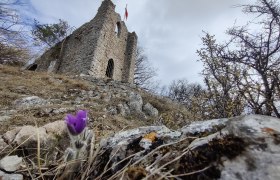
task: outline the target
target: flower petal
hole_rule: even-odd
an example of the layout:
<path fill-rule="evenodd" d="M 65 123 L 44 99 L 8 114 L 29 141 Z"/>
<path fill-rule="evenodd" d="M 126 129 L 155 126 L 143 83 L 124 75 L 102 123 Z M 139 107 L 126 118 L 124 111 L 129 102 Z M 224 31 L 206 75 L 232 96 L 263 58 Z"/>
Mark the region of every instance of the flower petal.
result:
<path fill-rule="evenodd" d="M 81 110 L 79 110 L 76 115 L 77 116 L 70 115 L 72 114 L 67 114 L 65 121 L 67 125 L 67 127 L 69 131 L 72 135 L 77 135 L 81 133 L 84 129 L 86 127 L 87 121 L 87 111 Z"/>
<path fill-rule="evenodd" d="M 68 123 L 72 124 L 72 123 L 76 122 L 76 117 L 70 114 L 67 114 L 66 118 L 65 119 L 66 123 L 68 124 Z"/>
<path fill-rule="evenodd" d="M 76 119 L 86 119 L 87 117 L 87 111 L 81 110 L 79 110 L 76 117 L 78 118 Z"/>
<path fill-rule="evenodd" d="M 78 123 L 77 121 L 76 131 L 80 133 L 83 131 L 86 126 L 87 120 L 87 111 L 81 110 L 79 111 L 78 111 L 77 115 L 77 119 Z"/>
<path fill-rule="evenodd" d="M 73 135 L 77 135 L 78 134 L 76 130 L 76 129 L 73 124 L 67 124 L 67 128 L 69 132 Z"/>

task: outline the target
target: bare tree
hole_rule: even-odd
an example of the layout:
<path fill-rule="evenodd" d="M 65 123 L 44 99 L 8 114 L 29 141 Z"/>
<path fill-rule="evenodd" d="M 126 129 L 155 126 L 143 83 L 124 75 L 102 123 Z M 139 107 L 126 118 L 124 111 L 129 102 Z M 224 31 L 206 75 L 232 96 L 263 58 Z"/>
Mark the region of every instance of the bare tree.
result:
<path fill-rule="evenodd" d="M 279 101 L 279 77 L 278 77 L 280 66 L 280 9 L 279 2 L 272 0 L 259 0 L 254 4 L 242 5 L 244 13 L 256 15 L 253 21 L 242 27 L 235 26 L 229 29 L 226 33 L 231 37 L 228 42 L 221 44 L 216 43 L 214 37 L 207 34 L 203 40 L 204 42 L 204 47 L 198 51 L 202 61 L 206 68 L 213 70 L 208 72 L 211 74 L 215 81 L 221 84 L 221 75 L 228 81 L 228 85 L 247 103 L 252 112 L 259 114 L 272 115 L 280 117 L 279 111 L 277 105 Z M 257 27 L 261 31 L 251 30 L 252 24 Z"/>
<path fill-rule="evenodd" d="M 48 45 L 46 46 L 51 47 L 53 46 L 57 43 L 63 40 L 67 36 L 71 33 L 74 28 L 70 28 L 70 27 L 67 21 L 66 21 L 59 19 L 59 21 L 58 23 L 48 24 L 41 24 L 39 21 L 35 20 L 34 21 L 34 26 L 32 31 L 33 39 L 35 40 L 36 44 L 37 45 L 41 46 Z"/>
<path fill-rule="evenodd" d="M 155 86 L 156 88 L 158 84 L 155 82 L 154 78 L 157 74 L 156 71 L 157 70 L 153 68 L 147 57 L 144 53 L 144 52 L 143 48 L 139 47 L 138 46 L 136 53 L 135 71 L 134 78 L 134 84 L 137 86 L 149 91 L 155 89 Z"/>
<path fill-rule="evenodd" d="M 175 80 L 171 82 L 171 83 L 167 88 L 163 89 L 163 96 L 166 96 L 175 101 L 179 102 L 179 103 L 184 105 L 189 111 L 189 118 L 197 120 L 209 119 L 214 118 L 211 113 L 207 113 L 210 112 L 206 109 L 209 107 L 209 102 L 207 98 L 206 99 L 207 91 L 200 84 L 196 83 L 190 83 L 185 79 L 178 79 L 180 80 Z"/>
<path fill-rule="evenodd" d="M 21 4 L 19 0 L 2 0 L 4 1 L 0 2 L 0 32 L 3 33 L 13 32 L 15 30 L 11 29 L 14 28 L 12 27 L 19 24 L 20 23 L 19 16 L 16 11 L 15 6 L 17 6 Z"/>
<path fill-rule="evenodd" d="M 18 0 L 4 0 L 0 2 L 0 63 L 12 63 L 25 61 L 28 59 L 29 55 L 29 51 L 27 47 L 27 42 L 23 34 L 22 30 L 25 25 L 21 22 L 19 16 L 15 7 L 18 6 L 22 6 L 23 4 Z"/>
<path fill-rule="evenodd" d="M 208 102 L 207 105 L 207 110 L 210 117 L 215 118 L 219 118 L 236 116 L 241 114 L 244 110 L 244 104 L 240 94 L 236 86 L 236 82 L 240 82 L 239 76 L 234 76 L 235 73 L 239 71 L 237 64 L 229 64 L 224 61 L 218 55 L 223 47 L 217 44 L 213 36 L 207 34 L 202 39 L 204 47 L 197 51 L 199 56 L 201 57 L 201 60 L 204 64 L 204 69 L 202 72 L 207 89 L 205 96 Z"/>
<path fill-rule="evenodd" d="M 191 104 L 190 101 L 192 97 L 194 97 L 199 96 L 202 91 L 202 86 L 196 83 L 190 83 L 185 79 L 180 79 L 178 80 L 173 80 L 169 86 L 167 92 L 168 93 L 167 96 L 173 100 L 175 100 L 183 104 L 187 104 L 189 105 Z"/>

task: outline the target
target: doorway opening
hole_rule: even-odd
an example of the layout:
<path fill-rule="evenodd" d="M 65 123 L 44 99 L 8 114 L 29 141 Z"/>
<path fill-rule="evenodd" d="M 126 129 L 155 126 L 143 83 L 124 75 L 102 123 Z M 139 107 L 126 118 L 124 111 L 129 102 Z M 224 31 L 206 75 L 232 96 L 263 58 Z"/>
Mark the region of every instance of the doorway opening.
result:
<path fill-rule="evenodd" d="M 106 71 L 106 77 L 107 77 L 112 79 L 113 78 L 114 64 L 113 59 L 109 59 Z"/>
<path fill-rule="evenodd" d="M 34 71 L 37 69 L 38 65 L 36 64 L 32 64 L 31 66 L 27 68 L 27 70 Z"/>

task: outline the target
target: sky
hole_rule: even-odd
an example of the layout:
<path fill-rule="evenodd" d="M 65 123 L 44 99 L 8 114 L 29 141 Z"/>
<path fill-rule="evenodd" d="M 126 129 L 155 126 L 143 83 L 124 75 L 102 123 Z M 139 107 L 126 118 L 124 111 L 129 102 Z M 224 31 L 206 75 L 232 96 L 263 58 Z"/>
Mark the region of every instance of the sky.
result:
<path fill-rule="evenodd" d="M 126 3 L 128 7 L 128 20 L 125 22 L 130 32 L 135 31 L 138 36 L 138 45 L 144 48 L 144 51 L 152 65 L 157 71 L 157 79 L 161 85 L 168 85 L 173 80 L 185 78 L 192 83 L 196 82 L 203 83 L 203 78 L 200 74 L 203 67 L 196 52 L 202 45 L 201 38 L 204 34 L 203 31 L 208 32 L 215 35 L 220 42 L 224 41 L 227 37 L 225 31 L 234 25 L 244 25 L 248 20 L 247 15 L 243 14 L 240 8 L 234 6 L 254 2 L 254 0 L 112 0 L 116 6 L 116 10 L 123 18 Z M 83 24 L 91 20 L 96 14 L 102 0 L 26 0 L 26 7 L 21 10 L 25 17 L 31 19 L 36 19 L 43 23 L 56 23 L 60 19 L 66 20 L 70 26 L 79 27 Z"/>

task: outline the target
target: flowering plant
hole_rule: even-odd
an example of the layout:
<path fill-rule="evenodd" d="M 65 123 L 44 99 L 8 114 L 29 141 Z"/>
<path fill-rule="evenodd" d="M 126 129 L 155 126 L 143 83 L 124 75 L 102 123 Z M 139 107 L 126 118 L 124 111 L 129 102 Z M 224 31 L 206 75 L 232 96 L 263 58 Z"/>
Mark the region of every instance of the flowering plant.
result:
<path fill-rule="evenodd" d="M 79 110 L 76 115 L 77 116 L 70 115 L 72 114 L 67 114 L 65 121 L 67 125 L 68 132 L 72 135 L 74 135 L 74 136 L 79 134 L 85 129 L 87 122 L 87 111 L 81 110 Z"/>
<path fill-rule="evenodd" d="M 92 139 L 93 135 L 92 131 L 87 128 L 88 115 L 87 114 L 88 112 L 84 110 L 79 110 L 76 114 L 76 115 L 67 114 L 66 118 L 65 116 L 65 121 L 70 139 L 70 147 L 69 147 L 65 150 L 64 159 L 65 162 L 68 163 L 64 172 L 63 175 L 67 177 L 67 179 L 72 179 L 70 178 L 73 174 L 73 172 L 78 172 L 81 167 L 83 160 L 87 159 L 88 153 L 88 148 Z"/>

